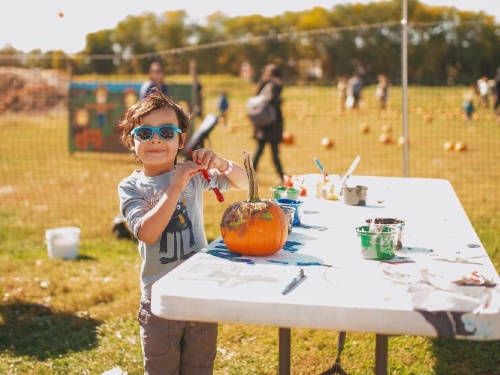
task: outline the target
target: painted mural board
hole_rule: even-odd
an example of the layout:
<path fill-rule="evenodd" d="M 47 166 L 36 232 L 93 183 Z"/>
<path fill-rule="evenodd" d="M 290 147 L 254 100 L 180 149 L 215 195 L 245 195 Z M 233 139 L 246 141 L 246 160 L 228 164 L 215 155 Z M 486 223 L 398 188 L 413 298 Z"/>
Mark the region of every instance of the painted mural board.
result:
<path fill-rule="evenodd" d="M 142 83 L 138 82 L 127 83 L 123 82 L 71 82 L 69 86 L 69 152 L 129 152 L 119 141 L 120 133 L 118 125 L 120 119 L 128 108 L 137 102 Z M 168 84 L 169 93 L 187 112 L 192 112 L 192 104 L 193 86 L 189 84 Z"/>

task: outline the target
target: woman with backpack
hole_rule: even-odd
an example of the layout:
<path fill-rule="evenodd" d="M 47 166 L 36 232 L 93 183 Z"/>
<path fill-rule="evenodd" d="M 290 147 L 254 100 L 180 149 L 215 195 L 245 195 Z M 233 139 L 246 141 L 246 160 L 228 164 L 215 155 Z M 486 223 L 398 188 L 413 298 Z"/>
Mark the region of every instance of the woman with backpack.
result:
<path fill-rule="evenodd" d="M 270 124 L 264 127 L 260 127 L 254 126 L 253 138 L 257 141 L 257 148 L 253 157 L 253 165 L 256 172 L 257 170 L 259 161 L 267 142 L 271 148 L 273 161 L 275 169 L 280 178 L 278 182 L 281 186 L 285 174 L 283 170 L 279 155 L 279 145 L 283 140 L 282 136 L 284 124 L 282 110 L 282 99 L 283 79 L 281 70 L 275 64 L 267 64 L 264 68 L 258 84 L 257 95 L 261 95 L 265 97 L 267 102 L 275 108 L 276 112 L 276 119 Z"/>

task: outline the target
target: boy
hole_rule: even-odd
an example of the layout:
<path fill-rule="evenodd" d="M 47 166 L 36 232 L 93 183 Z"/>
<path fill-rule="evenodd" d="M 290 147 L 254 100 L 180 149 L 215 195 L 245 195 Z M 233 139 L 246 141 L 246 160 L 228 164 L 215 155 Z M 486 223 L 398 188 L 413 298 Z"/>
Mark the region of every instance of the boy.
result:
<path fill-rule="evenodd" d="M 139 241 L 139 251 L 143 261 L 140 274 L 142 294 L 138 318 L 144 359 L 145 374 L 190 374 L 195 375 L 212 374 L 216 351 L 217 323 L 201 323 L 165 320 L 151 314 L 150 305 L 152 284 L 186 259 L 207 245 L 203 219 L 203 190 L 209 190 L 209 185 L 199 172 L 200 168 L 206 168 L 221 191 L 233 188 L 247 188 L 248 182 L 245 169 L 219 156 L 207 149 L 193 150 L 192 159 L 177 164 L 177 155 L 184 146 L 186 134 L 189 127 L 189 117 L 172 99 L 155 89 L 151 94 L 131 107 L 120 122 L 122 133 L 121 142 L 134 153 L 136 158 L 142 165 L 142 169 L 134 172 L 118 184 L 120 209 L 130 229 Z"/>

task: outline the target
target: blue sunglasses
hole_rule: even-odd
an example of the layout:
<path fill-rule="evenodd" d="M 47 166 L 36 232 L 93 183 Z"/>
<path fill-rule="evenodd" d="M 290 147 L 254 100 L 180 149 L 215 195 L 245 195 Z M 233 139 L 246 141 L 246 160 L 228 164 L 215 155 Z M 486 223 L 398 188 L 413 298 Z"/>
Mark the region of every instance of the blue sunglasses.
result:
<path fill-rule="evenodd" d="M 134 138 L 140 142 L 144 142 L 148 141 L 152 139 L 155 133 L 157 133 L 161 140 L 172 140 L 175 136 L 175 132 L 182 134 L 181 129 L 174 125 L 169 124 L 167 125 L 163 125 L 159 127 L 153 127 L 146 125 L 140 126 L 132 130 L 131 134 Z"/>

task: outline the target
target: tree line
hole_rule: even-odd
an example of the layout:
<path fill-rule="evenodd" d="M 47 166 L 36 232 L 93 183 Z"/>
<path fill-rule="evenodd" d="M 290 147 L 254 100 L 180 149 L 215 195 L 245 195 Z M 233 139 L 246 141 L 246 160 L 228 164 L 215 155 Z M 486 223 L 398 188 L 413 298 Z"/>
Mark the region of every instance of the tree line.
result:
<path fill-rule="evenodd" d="M 377 74 L 384 73 L 395 83 L 400 81 L 401 72 L 402 12 L 400 0 L 364 4 L 349 4 L 337 5 L 330 9 L 319 7 L 299 12 L 288 12 L 272 17 L 257 15 L 229 17 L 222 12 L 211 14 L 203 24 L 191 22 L 186 11 L 168 11 L 160 15 L 149 12 L 137 16 L 129 15 L 113 28 L 87 34 L 85 48 L 72 56 L 60 50 L 44 52 L 37 50 L 25 52 L 6 47 L 0 50 L 0 65 L 65 69 L 70 65 L 73 74 L 145 74 L 152 59 L 162 59 L 167 74 L 187 73 L 190 60 L 197 61 L 198 74 L 239 74 L 243 63 L 253 66 L 255 72 L 271 61 L 280 64 L 289 80 L 304 78 L 301 61 L 313 61 L 321 67 L 321 76 L 305 76 L 328 84 L 342 75 L 350 75 L 355 71 L 364 75 L 367 81 L 375 81 Z M 500 25 L 495 22 L 494 17 L 482 12 L 461 11 L 453 7 L 428 6 L 416 0 L 408 0 L 408 75 L 412 84 L 470 84 L 482 76 L 493 77 L 500 62 Z"/>

